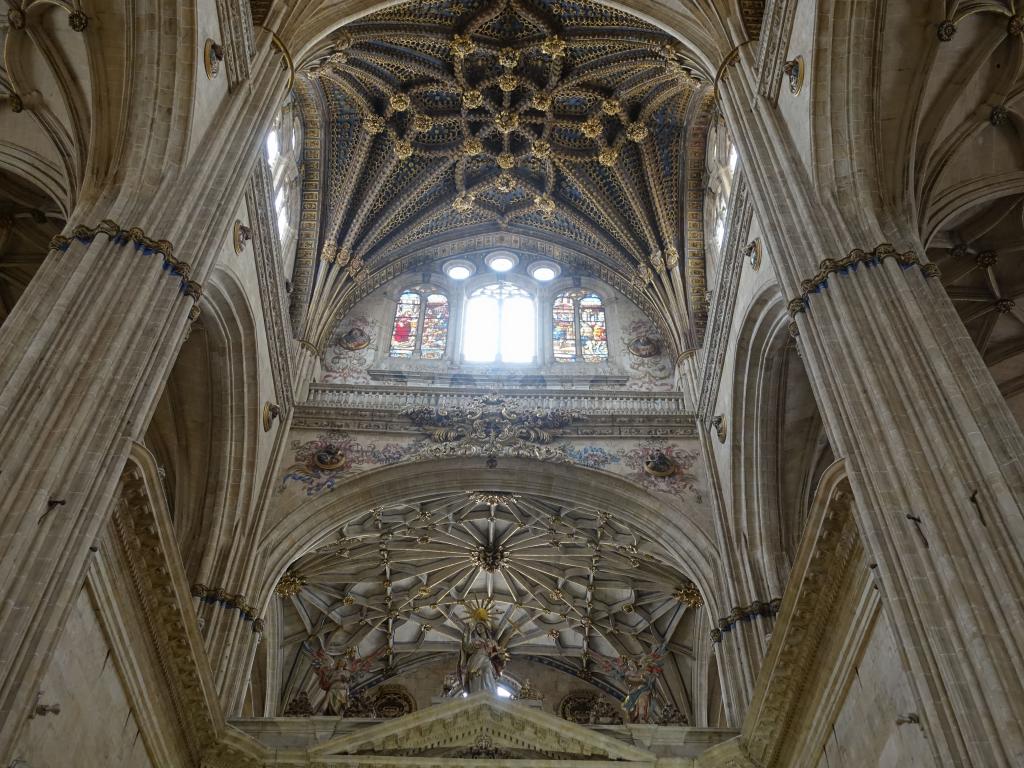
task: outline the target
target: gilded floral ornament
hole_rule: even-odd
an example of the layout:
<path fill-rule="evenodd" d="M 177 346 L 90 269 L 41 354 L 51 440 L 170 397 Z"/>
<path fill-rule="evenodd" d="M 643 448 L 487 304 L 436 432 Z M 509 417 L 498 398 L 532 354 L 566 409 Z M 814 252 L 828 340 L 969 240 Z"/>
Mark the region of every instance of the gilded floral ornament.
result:
<path fill-rule="evenodd" d="M 412 156 L 413 152 L 412 144 L 407 140 L 399 140 L 394 143 L 394 151 L 399 160 L 407 160 Z"/>
<path fill-rule="evenodd" d="M 541 45 L 541 49 L 544 54 L 556 58 L 561 57 L 565 55 L 567 44 L 561 37 L 554 35 L 544 40 Z"/>
<path fill-rule="evenodd" d="M 465 155 L 470 156 L 479 155 L 483 150 L 483 144 L 481 140 L 474 136 L 469 136 L 463 143 L 463 151 Z"/>
<path fill-rule="evenodd" d="M 504 170 L 509 170 L 515 167 L 516 163 L 515 156 L 509 152 L 502 152 L 497 159 L 497 165 Z"/>
<path fill-rule="evenodd" d="M 433 119 L 429 116 L 425 114 L 416 114 L 413 120 L 413 126 L 416 131 L 422 133 L 428 132 L 433 126 Z"/>
<path fill-rule="evenodd" d="M 1009 111 L 1004 105 L 995 105 L 990 112 L 989 120 L 990 124 L 996 127 L 1006 124 L 1009 120 Z"/>
<path fill-rule="evenodd" d="M 519 114 L 508 110 L 503 110 L 496 115 L 494 119 L 494 124 L 498 131 L 504 134 L 508 134 L 517 129 L 519 125 Z"/>
<path fill-rule="evenodd" d="M 543 218 L 548 219 L 554 215 L 555 209 L 555 203 L 553 199 L 546 195 L 534 196 L 534 203 Z"/>
<path fill-rule="evenodd" d="M 519 84 L 519 79 L 513 74 L 507 72 L 498 77 L 499 88 L 504 92 L 509 93 L 515 91 Z"/>
<path fill-rule="evenodd" d="M 532 146 L 532 154 L 539 159 L 544 159 L 550 156 L 551 152 L 551 145 L 546 139 L 537 139 Z"/>
<path fill-rule="evenodd" d="M 281 598 L 289 598 L 298 595 L 303 587 L 309 583 L 306 577 L 290 572 L 286 572 L 281 578 L 275 588 L 275 594 Z"/>
<path fill-rule="evenodd" d="M 700 608 L 704 603 L 703 598 L 697 586 L 692 582 L 688 582 L 673 592 L 673 597 L 679 602 L 685 604 L 692 608 Z"/>
<path fill-rule="evenodd" d="M 458 58 L 463 58 L 475 52 L 476 50 L 476 45 L 468 35 L 455 35 L 452 40 L 451 45 L 451 50 L 454 56 Z"/>
<path fill-rule="evenodd" d="M 599 152 L 598 159 L 600 164 L 607 167 L 611 167 L 615 165 L 618 159 L 619 151 L 616 147 L 607 147 Z"/>
<path fill-rule="evenodd" d="M 516 185 L 515 179 L 509 173 L 501 173 L 495 183 L 495 187 L 498 191 L 506 194 L 511 192 L 515 189 Z"/>
<path fill-rule="evenodd" d="M 85 13 L 80 10 L 74 10 L 69 15 L 68 19 L 69 25 L 73 31 L 80 32 L 84 31 L 87 27 L 88 23 L 88 18 Z"/>
<path fill-rule="evenodd" d="M 616 98 L 609 98 L 602 101 L 601 106 L 602 111 L 605 115 L 614 116 L 620 113 L 622 109 L 621 102 Z"/>
<path fill-rule="evenodd" d="M 510 47 L 505 47 L 499 52 L 498 59 L 500 65 L 505 68 L 514 68 L 519 63 L 520 55 L 519 51 Z"/>
<path fill-rule="evenodd" d="M 603 132 L 603 125 L 601 121 L 598 117 L 591 117 L 584 122 L 581 129 L 582 133 L 588 138 L 593 139 L 597 138 Z"/>
<path fill-rule="evenodd" d="M 483 104 L 483 96 L 480 90 L 473 89 L 463 91 L 462 98 L 463 106 L 467 109 L 475 109 L 481 107 Z"/>
<path fill-rule="evenodd" d="M 463 214 L 469 213 L 474 208 L 475 196 L 471 193 L 460 193 L 455 199 L 452 204 L 452 208 L 457 212 Z"/>
<path fill-rule="evenodd" d="M 332 264 L 334 261 L 337 247 L 335 243 L 332 242 L 328 242 L 324 244 L 321 254 L 321 261 L 325 264 Z"/>
<path fill-rule="evenodd" d="M 952 20 L 946 19 L 939 23 L 937 29 L 937 36 L 940 42 L 947 42 L 952 40 L 956 32 L 956 25 Z"/>
<path fill-rule="evenodd" d="M 534 109 L 545 112 L 551 107 L 552 101 L 550 94 L 539 92 L 534 94 L 531 100 L 531 107 Z"/>
<path fill-rule="evenodd" d="M 383 117 L 376 115 L 368 115 L 363 121 L 363 127 L 366 132 L 371 135 L 376 135 L 382 133 L 387 126 Z"/>
<path fill-rule="evenodd" d="M 396 112 L 403 112 L 409 109 L 411 105 L 410 97 L 407 94 L 399 92 L 392 95 L 389 100 L 390 107 Z"/>
<path fill-rule="evenodd" d="M 626 135 L 629 140 L 638 143 L 642 142 L 648 138 L 649 134 L 649 129 L 642 123 L 636 122 L 631 124 L 630 124 L 626 130 Z"/>
<path fill-rule="evenodd" d="M 327 62 L 331 67 L 340 68 L 347 64 L 348 60 L 348 53 L 345 51 L 337 51 L 328 57 Z"/>

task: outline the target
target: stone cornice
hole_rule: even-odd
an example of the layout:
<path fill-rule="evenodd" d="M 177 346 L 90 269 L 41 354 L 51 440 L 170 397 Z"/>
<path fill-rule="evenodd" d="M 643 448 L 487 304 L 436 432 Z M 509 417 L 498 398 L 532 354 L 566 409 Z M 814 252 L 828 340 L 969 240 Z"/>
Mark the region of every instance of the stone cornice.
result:
<path fill-rule="evenodd" d="M 716 402 L 728 346 L 728 342 L 744 260 L 743 254 L 753 215 L 753 208 L 743 170 L 738 173 L 727 225 L 728 235 L 718 269 L 718 278 L 703 347 L 701 387 L 697 407 L 697 414 L 702 422 L 708 422 Z"/>
<path fill-rule="evenodd" d="M 802 698 L 804 688 L 815 667 L 815 661 L 821 641 L 836 609 L 841 586 L 861 547 L 852 513 L 853 497 L 843 462 L 839 461 L 826 470 L 814 502 L 806 530 L 776 622 L 770 647 L 759 675 L 753 698 L 744 723 L 741 736 L 746 751 L 756 764 L 771 768 L 776 762 Z"/>
<path fill-rule="evenodd" d="M 685 411 L 680 393 L 641 393 L 621 391 L 595 392 L 541 390 L 512 393 L 512 398 L 532 410 L 574 410 L 587 417 L 585 421 L 568 425 L 562 434 L 567 437 L 652 437 L 657 436 L 696 437 L 696 422 L 693 414 Z M 292 428 L 323 429 L 422 434 L 401 411 L 411 407 L 457 407 L 469 405 L 474 399 L 492 393 L 485 391 L 402 387 L 388 388 L 374 387 L 316 386 L 311 389 L 310 400 L 295 407 Z"/>
<path fill-rule="evenodd" d="M 272 182 L 269 169 L 263 161 L 258 159 L 246 195 L 246 200 L 254 232 L 252 243 L 268 345 L 276 401 L 287 412 L 293 405 L 293 379 L 290 351 L 291 342 L 290 320 L 280 267 L 282 262 L 277 231 L 269 213 L 273 210 Z"/>
<path fill-rule="evenodd" d="M 782 71 L 789 46 L 797 4 L 796 0 L 768 0 L 764 13 L 757 53 L 756 72 L 758 79 L 758 91 L 773 104 L 777 102 L 782 80 Z"/>

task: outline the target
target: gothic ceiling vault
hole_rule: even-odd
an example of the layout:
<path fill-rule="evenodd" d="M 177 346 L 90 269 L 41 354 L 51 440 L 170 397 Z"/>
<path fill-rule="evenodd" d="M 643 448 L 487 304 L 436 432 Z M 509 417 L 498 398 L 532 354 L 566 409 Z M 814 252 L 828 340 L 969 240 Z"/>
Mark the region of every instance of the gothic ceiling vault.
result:
<path fill-rule="evenodd" d="M 624 655 L 636 657 L 660 647 L 666 656 L 663 701 L 688 712 L 688 689 L 694 614 L 703 601 L 695 585 L 675 568 L 660 544 L 638 536 L 612 514 L 579 505 L 566 505 L 546 497 L 488 492 L 471 492 L 437 497 L 372 511 L 342 528 L 338 540 L 296 561 L 277 587 L 282 609 L 281 644 L 288 678 L 282 682 L 282 705 L 304 688 L 314 700 L 319 693 L 311 688 L 310 659 L 302 643 L 322 644 L 332 652 L 373 660 L 374 674 L 363 682 L 369 684 L 404 675 L 421 664 L 448 660 L 454 673 L 460 640 L 471 617 L 486 613 L 498 642 L 511 657 L 506 671 L 515 676 L 517 659 L 534 660 L 615 691 L 618 684 L 601 661 Z"/>
<path fill-rule="evenodd" d="M 669 36 L 629 15 L 585 0 L 443 0 L 397 4 L 346 26 L 311 55 L 296 82 L 308 135 L 318 151 L 307 154 L 304 206 L 295 287 L 310 299 L 310 316 L 326 323 L 347 285 L 361 280 L 419 246 L 476 232 L 505 230 L 529 233 L 574 247 L 648 291 L 664 316 L 672 317 L 680 347 L 693 346 L 692 335 L 702 322 L 704 286 L 701 196 L 704 134 L 712 91 Z M 325 131 L 309 130 L 309 121 L 322 121 Z"/>

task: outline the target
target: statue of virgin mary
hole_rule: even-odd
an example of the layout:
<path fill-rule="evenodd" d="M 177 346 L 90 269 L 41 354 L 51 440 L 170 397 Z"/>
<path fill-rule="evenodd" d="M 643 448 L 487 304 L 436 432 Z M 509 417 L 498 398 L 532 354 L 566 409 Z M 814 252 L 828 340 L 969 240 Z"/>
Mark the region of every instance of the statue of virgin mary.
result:
<path fill-rule="evenodd" d="M 463 639 L 460 656 L 459 671 L 464 691 L 471 694 L 483 691 L 496 694 L 498 685 L 497 681 L 500 676 L 504 664 L 500 648 L 493 638 L 489 627 L 484 621 L 477 621 L 467 626 Z"/>

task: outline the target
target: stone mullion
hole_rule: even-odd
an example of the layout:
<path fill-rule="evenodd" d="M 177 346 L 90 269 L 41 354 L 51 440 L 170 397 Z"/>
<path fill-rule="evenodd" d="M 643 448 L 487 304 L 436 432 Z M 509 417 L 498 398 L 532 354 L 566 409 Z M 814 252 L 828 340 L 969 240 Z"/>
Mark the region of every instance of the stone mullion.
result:
<path fill-rule="evenodd" d="M 1021 604 L 1024 480 L 1020 464 L 1024 438 L 936 279 L 929 284 L 919 266 L 903 269 L 891 257 L 878 264 L 832 274 L 802 305 L 794 304 L 805 364 L 833 446 L 849 463 L 859 525 L 878 568 L 889 614 L 904 642 L 910 676 L 938 759 L 956 765 L 1008 764 L 1024 750 L 1024 663 Z M 727 110 L 742 126 L 744 157 L 756 170 L 748 176 L 774 257 L 772 261 L 788 299 L 800 297 L 802 280 L 813 279 L 813 263 L 825 258 L 839 259 L 858 247 L 870 252 L 888 238 L 876 228 L 892 214 L 843 208 L 826 192 L 820 202 L 809 199 L 801 182 L 806 176 L 780 126 L 778 114 L 761 102 L 753 110 L 736 108 L 745 84 L 742 70 L 728 79 L 738 92 L 725 99 Z M 895 240 L 914 230 L 910 222 L 896 222 Z"/>

